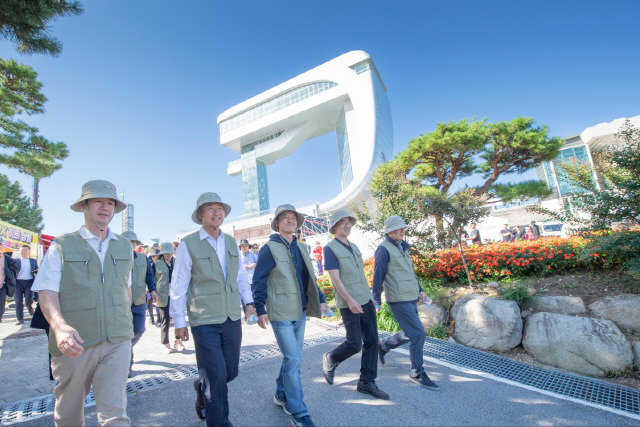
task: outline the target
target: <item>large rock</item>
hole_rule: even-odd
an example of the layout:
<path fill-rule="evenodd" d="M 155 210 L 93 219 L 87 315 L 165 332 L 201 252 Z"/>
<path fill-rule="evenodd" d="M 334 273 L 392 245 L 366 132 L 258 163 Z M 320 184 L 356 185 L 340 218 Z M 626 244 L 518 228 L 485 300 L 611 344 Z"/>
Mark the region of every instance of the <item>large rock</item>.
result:
<path fill-rule="evenodd" d="M 640 342 L 637 342 L 634 347 L 634 363 L 636 366 L 640 366 Z"/>
<path fill-rule="evenodd" d="M 455 330 L 454 335 L 457 342 L 475 348 L 502 352 L 515 347 L 521 342 L 523 324 L 519 307 L 515 302 L 500 300 L 475 294 L 470 294 L 464 296 L 457 301 L 452 310 L 452 316 L 455 322 Z"/>
<path fill-rule="evenodd" d="M 529 308 L 537 312 L 547 312 L 561 314 L 583 314 L 587 312 L 583 301 L 580 297 L 560 296 L 540 296 L 533 299 L 528 305 Z"/>
<path fill-rule="evenodd" d="M 618 296 L 607 297 L 602 300 L 597 301 L 589 305 L 590 310 L 595 315 L 613 321 L 619 327 L 625 329 L 629 329 L 640 332 L 640 295 L 630 294 L 616 295 Z"/>
<path fill-rule="evenodd" d="M 437 326 L 442 322 L 446 322 L 447 318 L 447 314 L 446 310 L 442 307 L 436 304 L 423 304 L 418 306 L 418 313 L 425 330 L 427 330 Z"/>
<path fill-rule="evenodd" d="M 528 317 L 524 331 L 523 344 L 526 351 L 541 362 L 577 373 L 595 376 L 604 376 L 606 371 L 620 371 L 630 366 L 633 360 L 633 355 L 631 344 L 614 323 L 608 320 L 572 316 L 541 312 Z"/>

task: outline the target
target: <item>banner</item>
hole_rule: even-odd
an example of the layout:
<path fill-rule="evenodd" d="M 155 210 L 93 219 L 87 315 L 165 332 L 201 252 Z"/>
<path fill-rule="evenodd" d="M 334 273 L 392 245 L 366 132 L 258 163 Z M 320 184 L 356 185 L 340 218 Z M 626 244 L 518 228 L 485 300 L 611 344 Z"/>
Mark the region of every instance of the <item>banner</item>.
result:
<path fill-rule="evenodd" d="M 30 245 L 31 253 L 30 257 L 37 258 L 38 240 L 38 233 L 33 232 L 10 224 L 2 221 L 0 221 L 0 236 L 5 246 L 13 251 L 19 251 L 21 246 L 24 244 Z"/>

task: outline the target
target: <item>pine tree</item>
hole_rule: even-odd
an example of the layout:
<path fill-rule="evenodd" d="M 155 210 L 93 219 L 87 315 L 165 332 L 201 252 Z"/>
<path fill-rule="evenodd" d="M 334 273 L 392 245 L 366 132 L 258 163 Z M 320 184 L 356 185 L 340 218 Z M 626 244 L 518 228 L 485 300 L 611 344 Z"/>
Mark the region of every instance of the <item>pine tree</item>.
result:
<path fill-rule="evenodd" d="M 0 219 L 16 226 L 21 227 L 34 232 L 41 232 L 44 227 L 41 208 L 32 205 L 28 197 L 24 194 L 20 185 L 18 182 L 11 182 L 6 175 L 0 173 Z"/>

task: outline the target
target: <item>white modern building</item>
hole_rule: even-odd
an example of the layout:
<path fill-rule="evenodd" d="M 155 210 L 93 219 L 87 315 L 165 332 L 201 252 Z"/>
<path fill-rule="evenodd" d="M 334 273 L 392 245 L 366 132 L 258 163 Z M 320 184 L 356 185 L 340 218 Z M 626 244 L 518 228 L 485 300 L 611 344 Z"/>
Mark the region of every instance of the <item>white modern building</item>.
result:
<path fill-rule="evenodd" d="M 391 114 L 385 86 L 369 54 L 362 51 L 352 51 L 323 64 L 245 101 L 227 110 L 218 117 L 221 145 L 239 153 L 240 158 L 228 163 L 228 173 L 233 176 L 242 175 L 245 214 L 258 215 L 268 215 L 270 211 L 267 166 L 273 164 L 276 160 L 293 154 L 302 143 L 318 136 L 335 131 L 341 178 L 341 191 L 333 199 L 319 203 L 312 211 L 317 216 L 328 214 L 338 209 L 348 209 L 350 203 L 359 201 L 376 166 L 393 157 L 393 146 Z"/>
<path fill-rule="evenodd" d="M 549 162 L 544 162 L 537 166 L 536 170 L 539 180 L 546 182 L 553 191 L 555 198 L 561 198 L 571 193 L 581 190 L 562 179 L 557 170 L 558 165 L 563 162 L 572 161 L 576 161 L 588 163 L 591 167 L 593 171 L 596 185 L 599 185 L 591 153 L 619 143 L 615 135 L 619 132 L 626 119 L 635 127 L 640 129 L 640 115 L 629 118 L 620 118 L 606 123 L 602 123 L 585 129 L 579 134 L 573 135 L 565 138 L 565 144 L 562 148 L 560 154 L 553 160 Z"/>

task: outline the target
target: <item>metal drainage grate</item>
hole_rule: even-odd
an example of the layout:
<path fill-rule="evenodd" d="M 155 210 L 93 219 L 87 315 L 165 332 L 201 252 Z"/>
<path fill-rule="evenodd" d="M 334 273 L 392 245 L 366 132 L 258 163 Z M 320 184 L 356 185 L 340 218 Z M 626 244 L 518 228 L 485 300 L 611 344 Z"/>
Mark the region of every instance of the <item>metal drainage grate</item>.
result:
<path fill-rule="evenodd" d="M 540 368 L 493 354 L 474 349 L 458 344 L 427 337 L 423 350 L 423 355 L 489 374 L 538 389 L 555 393 L 576 399 L 633 414 L 640 415 L 640 390 L 625 387 L 586 377 Z M 381 331 L 379 336 L 384 337 L 392 335 Z M 402 348 L 409 349 L 408 344 L 404 344 Z"/>
<path fill-rule="evenodd" d="M 7 425 L 25 421 L 53 414 L 55 401 L 53 394 L 12 403 L 0 407 L 0 425 Z M 196 364 L 195 365 L 181 366 L 155 374 L 148 374 L 128 380 L 126 391 L 128 395 L 157 388 L 172 382 L 184 380 L 197 377 L 198 371 Z M 249 351 L 241 351 L 240 358 L 240 365 L 253 361 L 281 355 L 277 344 L 263 346 Z M 330 331 L 305 338 L 304 347 L 311 347 L 344 337 L 344 335 L 335 331 Z M 92 390 L 85 400 L 85 407 L 96 405 Z"/>

